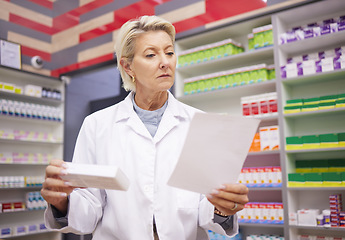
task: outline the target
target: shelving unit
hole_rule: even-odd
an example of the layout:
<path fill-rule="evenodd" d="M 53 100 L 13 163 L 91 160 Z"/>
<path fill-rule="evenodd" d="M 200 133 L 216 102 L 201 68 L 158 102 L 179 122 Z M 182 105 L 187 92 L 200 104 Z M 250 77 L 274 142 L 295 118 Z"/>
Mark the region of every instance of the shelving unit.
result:
<path fill-rule="evenodd" d="M 345 132 L 345 107 L 338 108 L 289 114 L 284 114 L 283 110 L 286 100 L 301 98 L 308 98 L 341 93 L 345 92 L 345 70 L 337 70 L 290 78 L 281 78 L 280 67 L 287 64 L 287 58 L 314 52 L 322 51 L 345 45 L 345 31 L 338 32 L 280 45 L 279 44 L 279 35 L 294 27 L 345 15 L 345 6 L 343 0 L 333 0 L 331 1 L 319 1 L 313 2 L 268 16 L 259 17 L 238 23 L 234 23 L 196 35 L 176 40 L 176 47 L 177 54 L 182 51 L 229 38 L 241 43 L 245 48 L 245 52 L 238 54 L 183 67 L 176 68 L 175 96 L 181 101 L 207 112 L 227 113 L 231 115 L 242 115 L 241 97 L 276 91 L 278 95 L 278 115 L 261 117 L 261 126 L 279 125 L 280 143 L 280 150 L 269 152 L 250 152 L 243 167 L 281 166 L 283 183 L 281 188 L 250 188 L 250 202 L 258 201 L 264 202 L 281 201 L 284 206 L 284 224 L 279 226 L 271 224 L 240 224 L 241 233 L 245 237 L 250 234 L 275 234 L 282 235 L 286 239 L 296 240 L 299 234 L 305 234 L 336 237 L 345 235 L 345 228 L 332 228 L 293 226 L 289 226 L 289 213 L 304 208 L 316 208 L 321 210 L 329 208 L 329 195 L 340 192 L 345 198 L 345 188 L 339 187 L 311 188 L 297 188 L 287 187 L 287 174 L 295 172 L 295 160 L 315 160 L 344 158 L 345 147 L 333 148 L 292 150 L 285 150 L 285 138 L 291 136 L 300 136 L 314 134 Z M 265 82 L 185 95 L 183 87 L 184 79 L 261 63 L 274 64 L 276 71 L 276 79 Z M 273 24 L 273 31 L 275 46 L 249 51 L 247 36 L 253 28 L 265 25 Z"/>
<path fill-rule="evenodd" d="M 30 84 L 49 88 L 59 90 L 62 96 L 61 100 L 29 96 L 10 92 L 0 91 L 0 99 L 36 104 L 57 108 L 61 111 L 61 121 L 53 120 L 44 120 L 42 119 L 0 114 L 0 130 L 5 130 L 9 132 L 16 130 L 30 131 L 51 134 L 54 138 L 49 140 L 45 139 L 26 138 L 16 139 L 12 137 L 0 136 L 0 154 L 6 153 L 6 159 L 0 159 L 0 176 L 44 176 L 48 159 L 41 160 L 38 154 L 59 158 L 63 158 L 64 108 L 64 95 L 65 87 L 63 82 L 58 79 L 0 66 L 0 81 L 13 84 L 24 88 L 25 85 Z M 0 228 L 11 227 L 13 232 L 17 226 L 25 226 L 44 223 L 43 210 L 27 210 L 12 212 L 0 213 Z M 6 190 L 6 194 L 0 194 L 0 203 L 19 202 L 25 202 L 26 193 L 40 191 L 40 186 L 30 186 L 28 187 L 4 187 L 0 188 L 0 192 L 4 193 Z M 13 239 L 20 240 L 31 239 L 42 240 L 46 239 L 57 240 L 62 240 L 62 234 L 45 230 L 12 236 L 3 236 L 2 239 Z M 22 153 L 29 154 L 30 161 L 14 161 L 13 157 L 14 153 Z"/>
<path fill-rule="evenodd" d="M 281 78 L 280 67 L 286 64 L 286 59 L 289 57 L 299 56 L 313 52 L 325 51 L 336 47 L 345 45 L 345 32 L 343 31 L 275 46 L 275 61 L 277 81 L 277 89 L 281 99 L 279 107 L 282 109 L 286 100 L 300 98 L 317 97 L 332 94 L 338 94 L 345 90 L 345 70 L 338 70 L 291 78 Z M 286 179 L 288 174 L 295 172 L 295 160 L 318 160 L 344 158 L 344 148 L 302 149 L 304 150 L 285 151 L 285 138 L 291 136 L 299 136 L 312 134 L 335 133 L 345 131 L 344 119 L 345 115 L 344 108 L 336 108 L 334 109 L 322 110 L 292 114 L 280 114 L 279 119 L 280 132 L 282 144 L 281 153 L 282 167 Z M 275 30 L 275 42 L 278 42 L 278 38 L 280 34 L 294 27 L 314 22 L 319 22 L 328 18 L 341 16 L 345 14 L 345 7 L 342 1 L 321 1 L 295 9 L 290 10 L 275 14 L 272 17 Z M 329 209 L 329 197 L 331 194 L 340 193 L 345 197 L 345 188 L 334 187 L 312 188 L 314 187 L 298 188 L 289 187 L 284 190 L 284 196 L 286 204 L 285 209 L 285 219 L 288 219 L 288 214 L 304 208 L 313 209 Z M 345 229 L 341 228 L 329 228 L 297 226 L 290 226 L 286 220 L 286 229 L 285 236 L 291 239 L 297 239 L 298 235 L 303 234 L 338 237 L 345 235 Z"/>

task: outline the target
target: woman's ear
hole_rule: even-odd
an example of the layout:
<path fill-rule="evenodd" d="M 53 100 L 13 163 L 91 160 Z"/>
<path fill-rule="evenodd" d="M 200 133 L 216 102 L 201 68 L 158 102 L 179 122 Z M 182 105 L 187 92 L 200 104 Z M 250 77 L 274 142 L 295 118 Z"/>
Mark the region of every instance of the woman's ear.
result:
<path fill-rule="evenodd" d="M 127 58 L 121 58 L 120 63 L 123 68 L 128 75 L 132 76 L 134 75 L 132 69 L 131 70 L 131 65 Z"/>

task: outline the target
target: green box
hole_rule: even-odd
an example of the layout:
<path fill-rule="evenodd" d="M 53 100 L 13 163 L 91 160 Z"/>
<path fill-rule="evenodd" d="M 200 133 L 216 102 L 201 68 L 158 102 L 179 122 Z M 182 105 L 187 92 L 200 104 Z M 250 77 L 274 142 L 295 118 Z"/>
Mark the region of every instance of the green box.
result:
<path fill-rule="evenodd" d="M 341 187 L 343 184 L 343 172 L 329 172 L 327 173 L 322 173 L 323 178 L 323 182 L 324 186 L 335 187 Z"/>
<path fill-rule="evenodd" d="M 343 94 L 338 94 L 337 97 L 338 100 L 344 100 L 345 98 L 345 93 L 341 93 Z"/>
<path fill-rule="evenodd" d="M 338 138 L 338 141 L 339 147 L 345 147 L 345 133 L 339 133 L 337 134 Z"/>
<path fill-rule="evenodd" d="M 323 173 L 306 173 L 305 176 L 305 181 L 308 182 L 322 182 L 323 180 L 323 176 L 322 178 L 323 174 L 322 176 Z"/>
<path fill-rule="evenodd" d="M 286 106 L 302 106 L 303 104 L 303 99 L 291 99 L 286 101 Z"/>
<path fill-rule="evenodd" d="M 321 148 L 322 147 L 326 148 L 331 147 L 338 147 L 339 145 L 338 138 L 338 134 L 334 133 L 329 133 L 331 134 L 321 134 L 319 135 L 320 141 Z"/>
<path fill-rule="evenodd" d="M 313 97 L 315 98 L 310 98 L 304 99 L 304 105 L 318 105 L 320 102 L 320 98 L 318 97 Z"/>
<path fill-rule="evenodd" d="M 338 97 L 338 95 L 329 95 L 325 96 L 321 96 L 320 99 L 320 103 L 331 102 L 335 102 Z"/>
<path fill-rule="evenodd" d="M 319 109 L 330 109 L 335 108 L 336 104 L 335 100 L 334 102 L 320 102 L 319 105 Z"/>
<path fill-rule="evenodd" d="M 294 137 L 286 137 L 286 150 L 294 150 L 303 149 L 303 144 L 302 137 L 296 136 L 292 136 Z"/>
<path fill-rule="evenodd" d="M 284 106 L 284 113 L 287 114 L 292 113 L 301 112 L 301 106 Z"/>
<path fill-rule="evenodd" d="M 319 110 L 319 105 L 317 104 L 310 104 L 306 105 L 303 105 L 301 109 L 302 112 L 315 111 Z"/>
<path fill-rule="evenodd" d="M 328 161 L 329 171 L 332 172 L 345 172 L 345 159 L 329 159 Z"/>
<path fill-rule="evenodd" d="M 345 99 L 337 99 L 335 103 L 336 103 L 336 107 L 345 107 Z"/>
<path fill-rule="evenodd" d="M 312 172 L 329 172 L 328 161 L 326 160 L 312 160 L 311 162 Z"/>
<path fill-rule="evenodd" d="M 295 163 L 296 169 L 296 173 L 305 173 L 312 172 L 312 166 L 311 161 L 307 160 L 297 160 Z"/>
<path fill-rule="evenodd" d="M 305 182 L 305 174 L 301 173 L 289 173 L 288 176 L 288 181 L 291 182 Z"/>
<path fill-rule="evenodd" d="M 302 136 L 303 145 L 303 149 L 311 149 L 320 148 L 320 142 L 319 135 L 309 135 L 305 136 Z"/>

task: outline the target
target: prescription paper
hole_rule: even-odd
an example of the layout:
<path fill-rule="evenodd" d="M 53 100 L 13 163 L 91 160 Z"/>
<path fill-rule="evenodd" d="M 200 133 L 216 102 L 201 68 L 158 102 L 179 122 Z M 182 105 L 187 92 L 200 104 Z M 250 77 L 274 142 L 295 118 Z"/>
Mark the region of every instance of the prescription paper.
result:
<path fill-rule="evenodd" d="M 205 113 L 196 113 L 192 120 L 180 157 L 170 178 L 167 185 L 199 193 L 206 194 L 226 183 L 236 183 L 258 127 L 260 120 L 251 118 L 245 118 L 241 116 L 234 116 Z"/>

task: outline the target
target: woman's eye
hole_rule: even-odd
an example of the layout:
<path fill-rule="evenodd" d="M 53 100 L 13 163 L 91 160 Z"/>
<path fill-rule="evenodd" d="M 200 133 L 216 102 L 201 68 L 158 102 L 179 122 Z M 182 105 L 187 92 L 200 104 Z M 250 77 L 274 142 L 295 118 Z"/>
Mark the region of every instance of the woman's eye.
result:
<path fill-rule="evenodd" d="M 170 56 L 174 55 L 174 52 L 169 52 L 166 54 Z"/>
<path fill-rule="evenodd" d="M 146 57 L 151 58 L 155 56 L 154 54 L 147 54 Z"/>

